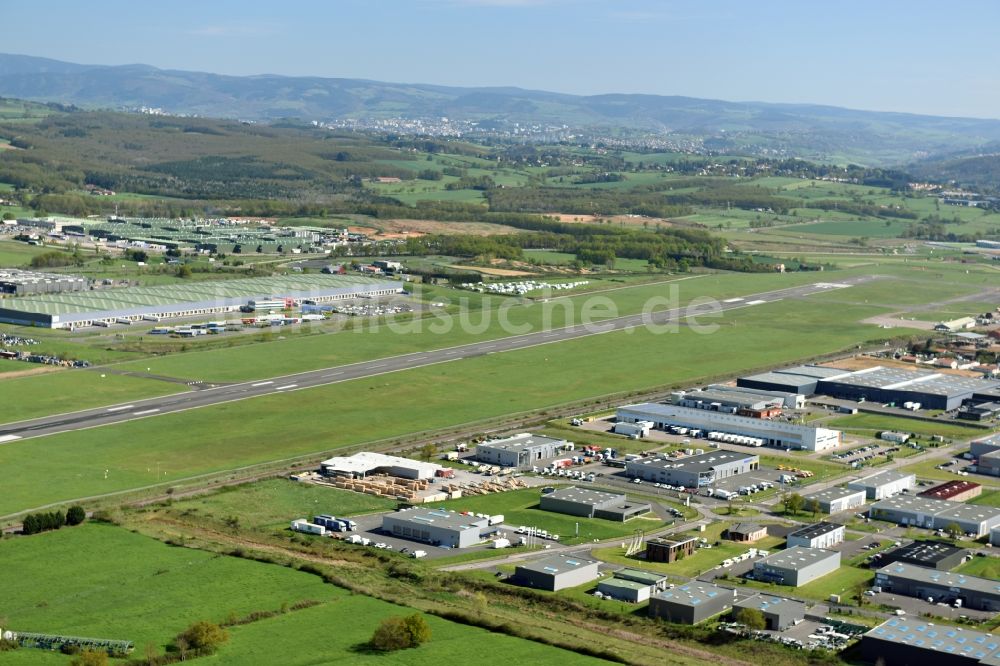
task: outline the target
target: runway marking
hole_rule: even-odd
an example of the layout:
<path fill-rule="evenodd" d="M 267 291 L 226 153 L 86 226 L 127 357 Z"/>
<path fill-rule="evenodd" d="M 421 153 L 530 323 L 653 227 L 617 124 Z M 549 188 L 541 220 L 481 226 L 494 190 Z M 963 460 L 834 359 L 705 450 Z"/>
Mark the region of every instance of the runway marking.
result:
<path fill-rule="evenodd" d="M 275 383 L 272 381 L 265 381 L 261 382 L 255 383 L 250 386 L 254 387 L 259 387 L 269 385 Z"/>
<path fill-rule="evenodd" d="M 725 303 L 731 303 L 740 302 L 744 300 L 744 298 L 740 297 L 737 297 L 733 298 L 727 299 L 721 302 Z"/>
<path fill-rule="evenodd" d="M 128 405 L 121 406 L 109 408 L 105 411 L 110 412 L 115 412 L 133 408 L 135 406 L 130 404 Z"/>
<path fill-rule="evenodd" d="M 0 443 L 14 441 L 20 439 L 20 436 L 16 435 L 9 434 L 0 436 Z"/>
<path fill-rule="evenodd" d="M 280 391 L 295 388 L 299 385 L 295 384 L 291 384 L 290 385 L 280 386 L 282 387 L 277 387 L 273 390 Z"/>
<path fill-rule="evenodd" d="M 135 416 L 139 416 L 151 414 L 155 413 L 160 412 L 160 409 L 156 408 L 134 412 L 132 415 Z"/>
<path fill-rule="evenodd" d="M 755 305 L 767 303 L 769 301 L 763 300 L 755 300 L 747 302 L 747 305 Z"/>

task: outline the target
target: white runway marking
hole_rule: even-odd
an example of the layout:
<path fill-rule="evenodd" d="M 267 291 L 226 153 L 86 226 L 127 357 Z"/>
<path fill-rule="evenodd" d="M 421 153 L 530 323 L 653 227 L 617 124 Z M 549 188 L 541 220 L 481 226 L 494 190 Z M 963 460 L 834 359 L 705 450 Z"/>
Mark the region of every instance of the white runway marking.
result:
<path fill-rule="evenodd" d="M 153 408 L 155 409 L 151 409 L 139 411 L 132 414 L 134 416 L 139 416 L 151 414 L 156 413 L 161 410 L 157 408 Z"/>

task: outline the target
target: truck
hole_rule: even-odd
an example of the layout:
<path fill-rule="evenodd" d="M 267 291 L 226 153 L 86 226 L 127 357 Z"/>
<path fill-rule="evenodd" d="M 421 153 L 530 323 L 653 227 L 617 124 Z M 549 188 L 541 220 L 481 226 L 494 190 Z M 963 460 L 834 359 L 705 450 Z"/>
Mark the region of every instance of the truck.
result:
<path fill-rule="evenodd" d="M 722 489 L 714 489 L 712 492 L 712 496 L 721 499 L 726 500 L 730 499 L 733 494 L 729 491 Z"/>
<path fill-rule="evenodd" d="M 325 526 L 309 523 L 306 519 L 302 518 L 291 521 L 291 528 L 293 531 L 324 536 L 326 535 L 326 530 Z"/>
<path fill-rule="evenodd" d="M 492 526 L 501 524 L 504 522 L 505 516 L 502 514 L 493 515 L 488 517 L 488 525 Z"/>
<path fill-rule="evenodd" d="M 314 521 L 317 525 L 321 525 L 330 531 L 338 532 L 355 531 L 358 525 L 353 521 L 348 519 L 343 519 L 327 514 L 314 516 Z"/>

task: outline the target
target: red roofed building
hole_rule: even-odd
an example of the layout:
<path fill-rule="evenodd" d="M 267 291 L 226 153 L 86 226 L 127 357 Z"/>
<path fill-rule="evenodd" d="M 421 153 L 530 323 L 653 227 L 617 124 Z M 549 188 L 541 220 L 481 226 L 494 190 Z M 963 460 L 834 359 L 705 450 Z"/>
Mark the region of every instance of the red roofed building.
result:
<path fill-rule="evenodd" d="M 933 487 L 920 493 L 919 496 L 934 499 L 961 502 L 977 497 L 982 493 L 982 487 L 980 484 L 964 480 L 952 480 Z"/>

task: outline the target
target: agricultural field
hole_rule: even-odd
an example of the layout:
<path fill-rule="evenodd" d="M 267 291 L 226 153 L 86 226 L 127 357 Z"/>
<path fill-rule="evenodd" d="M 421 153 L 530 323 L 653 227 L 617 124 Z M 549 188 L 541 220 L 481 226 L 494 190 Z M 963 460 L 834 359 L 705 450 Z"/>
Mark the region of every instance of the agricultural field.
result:
<path fill-rule="evenodd" d="M 637 529 L 648 531 L 661 527 L 665 524 L 652 514 L 635 518 L 623 523 L 601 519 L 588 519 L 545 511 L 539 508 L 540 488 L 529 488 L 502 493 L 462 498 L 436 503 L 430 506 L 462 512 L 500 514 L 504 516 L 504 521 L 506 525 L 534 527 L 560 536 L 560 543 L 571 544 L 616 538 L 628 538 Z M 575 529 L 578 524 L 579 528 L 578 536 Z"/>
<path fill-rule="evenodd" d="M 5 629 L 133 640 L 137 655 L 162 654 L 168 641 L 196 619 L 222 622 L 258 611 L 278 611 L 278 615 L 230 629 L 230 639 L 212 661 L 229 664 L 312 664 L 329 657 L 345 663 L 420 664 L 440 663 L 459 645 L 474 643 L 485 649 L 469 655 L 469 663 L 491 663 L 496 650 L 540 664 L 594 664 L 602 662 L 525 640 L 519 640 L 427 616 L 433 639 L 418 649 L 392 656 L 369 653 L 364 646 L 378 622 L 388 615 L 401 615 L 414 611 L 322 583 L 319 577 L 283 567 L 186 548 L 172 547 L 112 525 L 90 524 L 49 533 L 0 542 L 0 555 L 7 566 L 20 573 L 4 584 Z M 13 654 L 16 663 L 69 663 L 69 658 L 23 649 Z M 322 641 L 302 641 L 319 627 L 334 627 Z M 303 602 L 316 605 L 295 610 Z"/>
<path fill-rule="evenodd" d="M 769 536 L 753 544 L 738 543 L 722 539 L 722 535 L 731 523 L 727 521 L 719 521 L 708 525 L 704 532 L 694 530 L 674 535 L 670 538 L 694 536 L 700 538 L 705 538 L 712 548 L 699 548 L 691 555 L 672 563 L 647 562 L 642 557 L 626 557 L 622 548 L 618 546 L 594 549 L 592 553 L 594 557 L 609 563 L 690 578 L 696 577 L 717 567 L 722 561 L 745 553 L 751 548 L 770 550 L 784 544 L 784 538 Z M 762 524 L 768 524 L 765 520 Z"/>

